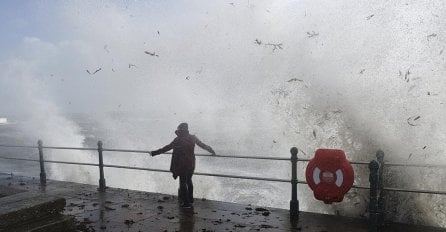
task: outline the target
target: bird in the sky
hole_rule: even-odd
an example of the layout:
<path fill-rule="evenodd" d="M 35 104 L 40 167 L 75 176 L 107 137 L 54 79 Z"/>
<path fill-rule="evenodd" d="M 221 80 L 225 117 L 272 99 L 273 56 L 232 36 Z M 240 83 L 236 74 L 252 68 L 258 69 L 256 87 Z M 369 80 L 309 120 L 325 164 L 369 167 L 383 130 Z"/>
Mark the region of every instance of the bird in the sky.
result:
<path fill-rule="evenodd" d="M 93 75 L 102 70 L 102 68 L 100 68 L 96 69 L 92 74 L 87 68 L 86 72 L 91 75 Z"/>
<path fill-rule="evenodd" d="M 152 52 L 144 51 L 144 53 L 149 55 L 159 57 L 159 55 L 154 52 Z"/>

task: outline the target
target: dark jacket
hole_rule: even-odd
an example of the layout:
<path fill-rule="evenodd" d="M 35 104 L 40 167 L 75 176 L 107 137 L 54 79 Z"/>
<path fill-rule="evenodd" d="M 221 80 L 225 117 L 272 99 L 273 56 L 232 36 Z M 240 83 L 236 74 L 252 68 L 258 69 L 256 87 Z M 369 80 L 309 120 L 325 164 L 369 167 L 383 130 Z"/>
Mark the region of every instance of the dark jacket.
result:
<path fill-rule="evenodd" d="M 187 132 L 182 134 L 178 133 L 176 138 L 169 144 L 160 149 L 152 151 L 152 156 L 158 155 L 166 152 L 173 149 L 172 157 L 171 162 L 170 169 L 175 179 L 179 176 L 186 175 L 193 175 L 195 168 L 195 156 L 194 152 L 195 144 L 208 151 L 213 154 L 216 154 L 211 147 L 201 142 L 195 135 L 191 135 Z"/>

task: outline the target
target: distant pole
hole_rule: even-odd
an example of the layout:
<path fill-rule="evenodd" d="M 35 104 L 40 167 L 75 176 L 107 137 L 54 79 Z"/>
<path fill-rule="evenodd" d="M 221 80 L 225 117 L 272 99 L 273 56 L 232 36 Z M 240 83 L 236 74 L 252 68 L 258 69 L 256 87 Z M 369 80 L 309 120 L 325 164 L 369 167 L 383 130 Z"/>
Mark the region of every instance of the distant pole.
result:
<path fill-rule="evenodd" d="M 378 177 L 378 210 L 377 208 L 378 214 L 378 222 L 379 226 L 384 224 L 385 214 L 385 200 L 383 192 L 383 179 L 384 159 L 384 153 L 381 149 L 376 152 L 376 157 L 379 164 Z"/>
<path fill-rule="evenodd" d="M 103 162 L 103 149 L 102 145 L 103 145 L 102 141 L 98 141 L 97 145 L 98 145 L 99 163 L 99 170 L 100 174 L 99 185 L 99 191 L 101 192 L 105 192 L 106 186 L 106 182 L 104 177 Z"/>
<path fill-rule="evenodd" d="M 296 147 L 292 147 L 290 151 L 291 154 L 292 172 L 291 182 L 292 190 L 291 194 L 292 198 L 290 202 L 290 217 L 294 219 L 298 219 L 299 217 L 299 202 L 297 199 L 297 186 L 298 182 L 297 175 L 297 165 L 298 157 L 297 159 L 298 150 Z"/>
<path fill-rule="evenodd" d="M 378 182 L 379 178 L 378 174 L 379 164 L 377 161 L 373 160 L 369 163 L 370 176 L 369 174 L 370 190 L 369 212 L 369 232 L 377 232 L 378 230 L 378 201 L 377 197 L 378 191 Z"/>
<path fill-rule="evenodd" d="M 38 140 L 38 149 L 39 153 L 40 171 L 40 184 L 42 185 L 46 185 L 46 175 L 44 163 L 43 150 L 43 144 L 42 140 Z"/>

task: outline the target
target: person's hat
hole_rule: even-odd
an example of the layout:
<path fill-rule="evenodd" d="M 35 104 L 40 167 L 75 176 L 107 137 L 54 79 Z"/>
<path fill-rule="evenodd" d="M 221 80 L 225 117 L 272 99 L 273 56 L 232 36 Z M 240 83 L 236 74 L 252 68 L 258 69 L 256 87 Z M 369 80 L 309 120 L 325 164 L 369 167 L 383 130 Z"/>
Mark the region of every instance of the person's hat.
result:
<path fill-rule="evenodd" d="M 188 124 L 186 123 L 181 123 L 177 128 L 178 131 L 188 131 Z"/>

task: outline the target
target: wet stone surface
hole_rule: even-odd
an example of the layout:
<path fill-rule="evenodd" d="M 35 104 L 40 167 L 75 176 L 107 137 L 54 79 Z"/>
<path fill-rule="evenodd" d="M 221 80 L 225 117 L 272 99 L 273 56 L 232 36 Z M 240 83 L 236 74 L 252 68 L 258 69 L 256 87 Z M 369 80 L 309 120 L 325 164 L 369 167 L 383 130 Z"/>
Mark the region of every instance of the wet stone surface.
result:
<path fill-rule="evenodd" d="M 66 206 L 62 214 L 69 216 L 73 216 L 85 231 L 180 231 L 184 232 L 193 231 L 201 232 L 222 231 L 297 231 L 320 232 L 325 231 L 330 232 L 335 231 L 367 231 L 367 224 L 365 220 L 342 217 L 301 212 L 299 221 L 289 219 L 289 211 L 283 209 L 267 208 L 259 206 L 246 205 L 200 199 L 195 199 L 192 209 L 181 209 L 178 205 L 178 199 L 174 196 L 113 188 L 108 188 L 105 193 L 98 192 L 97 186 L 48 180 L 47 187 L 41 187 L 38 179 L 0 174 L 0 186 L 7 186 L 31 192 L 38 192 L 47 196 L 62 197 L 66 199 Z M 382 231 L 446 231 L 441 229 L 398 224 L 390 224 Z"/>
<path fill-rule="evenodd" d="M 18 193 L 25 192 L 25 190 L 14 188 L 12 188 L 8 186 L 1 186 L 0 189 L 0 198 L 13 195 Z M 13 177 L 9 177 L 10 179 Z"/>

